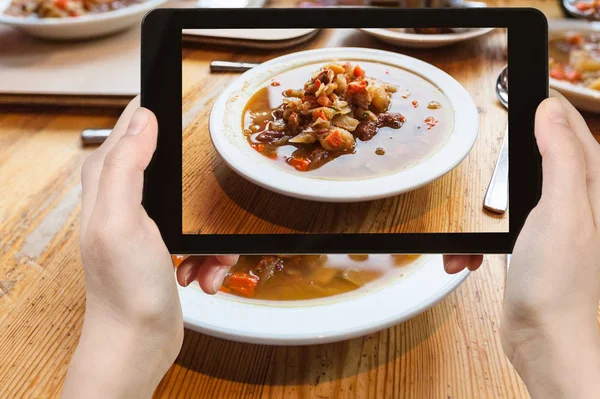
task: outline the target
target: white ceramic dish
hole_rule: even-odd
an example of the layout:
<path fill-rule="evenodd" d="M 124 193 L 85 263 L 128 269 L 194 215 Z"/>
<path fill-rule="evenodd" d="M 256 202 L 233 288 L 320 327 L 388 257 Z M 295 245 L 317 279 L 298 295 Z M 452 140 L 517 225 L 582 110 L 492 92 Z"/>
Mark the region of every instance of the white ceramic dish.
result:
<path fill-rule="evenodd" d="M 424 255 L 411 265 L 398 269 L 406 274 L 383 281 L 376 281 L 353 292 L 327 298 L 304 301 L 254 301 L 222 293 L 212 296 L 204 294 L 196 284 L 180 290 L 184 321 L 187 328 L 213 336 L 236 341 L 259 344 L 280 345 L 300 345 L 319 344 L 344 340 L 372 333 L 389 327 L 416 316 L 440 301 L 462 283 L 469 274 L 467 270 L 455 275 L 445 274 L 441 255 Z"/>
<path fill-rule="evenodd" d="M 385 51 L 361 48 L 327 48 L 289 54 L 269 61 L 244 73 L 223 91 L 213 106 L 209 124 L 211 137 L 216 149 L 230 167 L 240 175 L 260 186 L 282 194 L 303 199 L 327 202 L 351 202 L 372 200 L 397 195 L 425 185 L 449 172 L 465 158 L 474 144 L 478 131 L 478 115 L 476 107 L 469 93 L 452 77 L 432 65 L 408 56 Z M 304 176 L 276 167 L 270 161 L 250 147 L 242 131 L 241 121 L 245 106 L 253 94 L 270 79 L 280 73 L 300 66 L 333 60 L 360 60 L 384 63 L 401 68 L 421 77 L 439 89 L 447 98 L 453 110 L 454 124 L 447 140 L 435 153 L 417 165 L 387 175 L 353 180 L 336 180 Z"/>
<path fill-rule="evenodd" d="M 432 48 L 443 47 L 467 40 L 473 39 L 485 35 L 494 29 L 492 28 L 479 28 L 458 33 L 438 34 L 418 34 L 379 28 L 361 28 L 362 31 L 379 39 L 387 43 L 397 46 L 415 48 Z"/>
<path fill-rule="evenodd" d="M 581 110 L 600 113 L 600 91 L 574 85 L 568 82 L 557 80 L 549 77 L 549 86 L 562 94 L 576 107 Z M 550 39 L 564 32 L 600 32 L 600 23 L 596 22 L 591 22 L 580 20 L 550 20 L 548 24 L 549 28 L 549 37 Z"/>
<path fill-rule="evenodd" d="M 6 16 L 3 11 L 10 5 L 10 0 L 0 0 L 0 23 L 11 26 L 33 36 L 45 39 L 71 40 L 88 39 L 115 33 L 140 24 L 145 13 L 163 4 L 168 0 L 149 0 L 114 11 L 66 18 L 29 18 Z"/>

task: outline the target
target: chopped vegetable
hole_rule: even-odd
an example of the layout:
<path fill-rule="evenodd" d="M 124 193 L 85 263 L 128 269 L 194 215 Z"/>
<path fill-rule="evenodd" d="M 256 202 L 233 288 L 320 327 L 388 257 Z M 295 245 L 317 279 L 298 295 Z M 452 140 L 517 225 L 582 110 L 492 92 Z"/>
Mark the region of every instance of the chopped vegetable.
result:
<path fill-rule="evenodd" d="M 233 291 L 234 291 L 245 296 L 252 297 L 255 293 L 255 289 L 259 281 L 258 278 L 247 273 L 239 272 L 235 272 L 230 274 L 227 278 L 227 287 Z"/>

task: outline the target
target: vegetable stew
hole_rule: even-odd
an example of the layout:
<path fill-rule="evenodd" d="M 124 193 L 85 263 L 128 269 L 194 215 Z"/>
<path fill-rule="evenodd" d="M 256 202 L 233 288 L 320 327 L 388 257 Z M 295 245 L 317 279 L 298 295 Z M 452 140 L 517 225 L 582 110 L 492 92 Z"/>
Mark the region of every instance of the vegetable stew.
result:
<path fill-rule="evenodd" d="M 554 79 L 566 81 L 579 86 L 590 88 L 596 90 L 600 90 L 600 34 L 596 33 L 580 33 L 566 32 L 549 40 L 549 61 L 550 77 Z"/>
<path fill-rule="evenodd" d="M 439 89 L 424 79 L 407 71 L 390 65 L 364 61 L 345 61 L 299 67 L 273 77 L 252 97 L 246 106 L 242 123 L 249 144 L 257 151 L 284 169 L 317 177 L 340 179 L 364 178 L 387 174 L 415 165 L 432 155 L 447 139 L 453 124 L 453 113 L 447 99 Z"/>

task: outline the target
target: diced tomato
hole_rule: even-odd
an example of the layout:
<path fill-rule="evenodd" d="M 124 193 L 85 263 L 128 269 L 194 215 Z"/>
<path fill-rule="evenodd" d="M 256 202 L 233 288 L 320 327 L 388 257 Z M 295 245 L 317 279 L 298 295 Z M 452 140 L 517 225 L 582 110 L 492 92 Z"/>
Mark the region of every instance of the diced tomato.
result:
<path fill-rule="evenodd" d="M 263 152 L 264 150 L 264 144 L 256 143 L 252 143 L 251 146 L 253 148 L 257 151 L 259 152 Z"/>
<path fill-rule="evenodd" d="M 418 101 L 414 100 L 416 101 L 412 101 L 412 104 L 414 108 L 417 108 L 419 104 Z"/>
<path fill-rule="evenodd" d="M 550 71 L 550 77 L 555 78 L 553 79 L 564 80 L 565 78 L 565 72 L 563 67 L 562 64 L 556 64 Z"/>
<path fill-rule="evenodd" d="M 332 103 L 332 102 L 327 95 L 323 94 L 317 98 L 317 102 L 322 106 L 327 107 L 331 105 Z"/>
<path fill-rule="evenodd" d="M 577 82 L 581 81 L 581 77 L 580 73 L 574 70 L 570 70 L 565 72 L 565 79 L 570 82 Z"/>
<path fill-rule="evenodd" d="M 574 34 L 570 36 L 569 36 L 567 40 L 569 44 L 574 45 L 580 45 L 583 41 L 583 37 L 579 34 Z"/>
<path fill-rule="evenodd" d="M 314 83 L 315 85 L 315 89 L 317 89 L 321 86 L 322 82 L 318 79 L 316 79 Z"/>
<path fill-rule="evenodd" d="M 300 157 L 292 157 L 288 158 L 287 162 L 297 170 L 300 171 L 306 171 L 308 168 L 311 162 L 309 159 Z"/>
<path fill-rule="evenodd" d="M 258 277 L 242 272 L 235 272 L 229 275 L 228 280 L 227 288 L 238 293 L 249 297 L 254 296 L 256 286 L 259 280 Z"/>
<path fill-rule="evenodd" d="M 352 82 L 347 86 L 347 90 L 349 94 L 357 94 L 366 91 L 367 86 L 367 82 L 363 80 L 359 82 Z"/>
<path fill-rule="evenodd" d="M 358 65 L 357 65 L 354 67 L 353 74 L 355 77 L 360 77 L 365 76 L 365 71 Z"/>
<path fill-rule="evenodd" d="M 437 124 L 439 122 L 434 117 L 430 116 L 431 117 L 427 117 L 424 121 L 428 126 L 427 130 L 429 130 Z"/>
<path fill-rule="evenodd" d="M 326 140 L 332 147 L 336 148 L 340 147 L 343 143 L 343 140 L 339 131 L 335 130 L 329 134 L 326 138 Z"/>
<path fill-rule="evenodd" d="M 590 3 L 582 2 L 578 2 L 580 3 L 576 3 L 575 6 L 579 11 L 586 11 L 592 9 L 594 6 L 594 4 Z"/>
<path fill-rule="evenodd" d="M 326 115 L 324 111 L 320 109 L 313 111 L 312 115 L 313 117 L 313 121 L 315 121 L 320 118 L 320 119 L 327 120 L 327 119 Z"/>

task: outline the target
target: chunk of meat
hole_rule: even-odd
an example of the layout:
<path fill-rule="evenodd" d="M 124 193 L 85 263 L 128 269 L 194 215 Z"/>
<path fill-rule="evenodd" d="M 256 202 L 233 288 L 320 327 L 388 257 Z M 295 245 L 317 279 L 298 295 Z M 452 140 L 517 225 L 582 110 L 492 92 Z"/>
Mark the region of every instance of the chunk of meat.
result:
<path fill-rule="evenodd" d="M 398 129 L 402 127 L 406 120 L 406 118 L 400 113 L 388 112 L 390 113 L 382 113 L 377 116 L 377 123 L 378 127 L 389 127 L 394 129 Z"/>
<path fill-rule="evenodd" d="M 278 141 L 285 136 L 285 133 L 281 131 L 277 131 L 267 130 L 257 135 L 255 139 L 263 143 L 273 143 L 277 141 Z"/>
<path fill-rule="evenodd" d="M 377 122 L 368 120 L 370 121 L 365 121 L 360 123 L 357 127 L 354 132 L 358 138 L 362 141 L 368 141 L 376 135 L 378 129 L 377 126 Z"/>
<path fill-rule="evenodd" d="M 360 123 L 356 128 L 355 133 L 358 138 L 363 141 L 367 141 L 371 139 L 376 135 L 379 128 L 384 127 L 389 127 L 395 129 L 400 129 L 406 120 L 406 119 L 401 113 L 393 113 L 384 113 L 377 115 L 377 121 L 365 121 Z"/>

